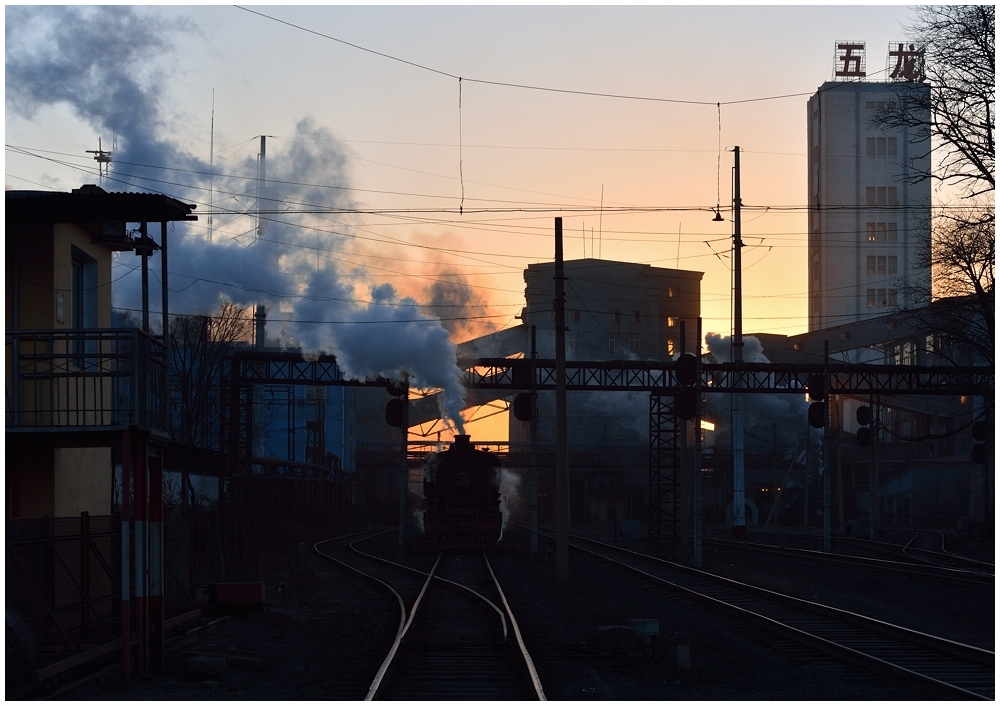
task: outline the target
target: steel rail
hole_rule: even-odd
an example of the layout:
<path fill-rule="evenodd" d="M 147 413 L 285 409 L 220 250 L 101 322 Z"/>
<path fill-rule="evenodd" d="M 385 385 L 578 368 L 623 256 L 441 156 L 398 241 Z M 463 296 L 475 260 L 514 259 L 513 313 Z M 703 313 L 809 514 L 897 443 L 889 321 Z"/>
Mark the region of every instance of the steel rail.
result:
<path fill-rule="evenodd" d="M 364 700 L 372 701 L 382 684 L 383 679 L 397 652 L 416 615 L 418 608 L 433 578 L 435 571 L 441 560 L 443 554 L 439 554 L 418 596 L 410 610 L 409 617 L 400 631 L 375 677 Z"/>
<path fill-rule="evenodd" d="M 935 687 L 954 697 L 994 700 L 992 694 L 986 695 L 914 670 L 883 658 L 806 631 L 757 612 L 653 574 L 595 551 L 580 546 L 579 542 L 587 542 L 613 553 L 625 554 L 669 569 L 738 591 L 785 604 L 809 613 L 856 625 L 883 635 L 907 641 L 909 645 L 921 644 L 980 665 L 993 665 L 995 656 L 993 652 L 888 623 L 847 611 L 789 596 L 647 555 L 580 536 L 574 536 L 573 548 L 629 571 L 643 578 L 669 587 L 681 593 L 764 626 L 774 631 L 815 647 L 823 651 L 867 667 L 902 675 Z"/>
<path fill-rule="evenodd" d="M 319 549 L 320 545 L 344 539 L 343 537 L 319 541 L 314 545 L 314 549 L 320 556 L 381 585 L 388 589 L 396 598 L 400 611 L 400 621 L 393 645 L 393 649 L 397 648 L 402 639 L 406 624 L 407 612 L 405 604 L 401 596 L 392 586 L 378 578 L 364 572 L 323 552 Z M 387 665 L 385 661 L 376 678 L 380 681 Z M 371 688 L 365 700 L 371 700 Z M 382 534 L 391 532 L 394 530 L 381 530 Z M 377 536 L 380 532 L 376 532 L 373 536 Z M 346 535 L 349 537 L 354 535 Z"/>
<path fill-rule="evenodd" d="M 994 565 L 989 563 L 966 557 L 948 551 L 945 547 L 945 536 L 943 532 L 932 530 L 923 530 L 929 534 L 937 534 L 940 538 L 940 550 L 925 549 L 911 545 L 919 538 L 921 533 L 917 532 L 902 548 L 902 553 L 918 561 L 924 561 L 938 565 L 933 559 L 929 560 L 914 556 L 909 552 L 921 552 L 936 556 L 944 556 L 962 562 L 983 566 L 993 567 Z"/>
<path fill-rule="evenodd" d="M 991 585 L 995 582 L 992 574 L 977 572 L 970 569 L 961 569 L 948 567 L 872 558 L 846 554 L 839 554 L 807 549 L 788 547 L 780 547 L 762 543 L 740 542 L 715 538 L 703 538 L 703 543 L 773 554 L 780 556 L 793 557 L 872 569 L 913 576 L 919 576 L 980 585 Z"/>
<path fill-rule="evenodd" d="M 433 578 L 466 591 L 488 604 L 498 615 L 501 621 L 504 639 L 506 640 L 508 635 L 507 619 L 503 611 L 497 605 L 487 598 L 473 589 L 457 582 L 435 575 Z M 427 572 L 395 562 L 387 559 L 363 552 L 355 547 L 356 541 L 350 545 L 351 550 L 359 555 L 395 568 L 417 574 L 423 576 L 428 576 Z"/>
<path fill-rule="evenodd" d="M 499 582 L 484 552 L 483 557 L 490 574 L 504 607 L 508 614 L 517 644 L 529 674 L 534 689 L 539 701 L 547 701 L 546 697 L 534 663 L 523 640 L 519 627 Z"/>

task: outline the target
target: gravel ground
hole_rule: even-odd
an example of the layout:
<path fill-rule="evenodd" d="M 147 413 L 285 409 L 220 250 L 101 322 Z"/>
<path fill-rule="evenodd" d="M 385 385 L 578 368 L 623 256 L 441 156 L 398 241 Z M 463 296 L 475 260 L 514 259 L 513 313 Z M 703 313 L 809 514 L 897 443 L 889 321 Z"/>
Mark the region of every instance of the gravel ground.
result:
<path fill-rule="evenodd" d="M 935 699 L 934 694 L 900 680 L 866 673 L 856 674 L 846 665 L 801 647 L 792 646 L 691 601 L 647 586 L 583 557 L 571 555 L 572 589 L 558 588 L 551 550 L 528 560 L 526 532 L 508 528 L 508 537 L 490 558 L 536 662 L 550 700 L 834 700 Z M 263 612 L 233 615 L 191 645 L 168 655 L 166 675 L 82 689 L 65 697 L 95 700 L 361 700 L 399 621 L 394 598 L 350 572 L 302 550 L 293 570 L 268 584 L 268 606 Z M 928 585 L 873 572 L 869 574 L 741 550 L 706 549 L 705 568 L 738 579 L 984 647 L 993 648 L 994 597 L 991 589 Z M 660 626 L 658 659 L 611 658 L 584 655 L 578 647 L 602 626 L 624 624 L 632 618 L 657 618 Z M 690 668 L 678 667 L 676 641 L 690 643 Z M 407 563 L 424 565 L 427 558 L 415 555 Z M 198 668 L 218 673 L 187 675 Z"/>

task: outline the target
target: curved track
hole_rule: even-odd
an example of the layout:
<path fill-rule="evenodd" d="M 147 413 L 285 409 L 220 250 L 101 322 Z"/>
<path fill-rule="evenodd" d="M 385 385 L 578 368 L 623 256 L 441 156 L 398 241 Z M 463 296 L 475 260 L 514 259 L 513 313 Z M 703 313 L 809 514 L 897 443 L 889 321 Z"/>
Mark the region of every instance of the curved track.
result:
<path fill-rule="evenodd" d="M 985 566 L 981 568 L 955 568 L 919 562 L 871 558 L 849 554 L 825 552 L 809 549 L 793 548 L 762 543 L 744 542 L 714 538 L 706 538 L 702 541 L 707 545 L 712 545 L 743 549 L 811 560 L 847 565 L 865 569 L 871 569 L 917 577 L 945 580 L 951 582 L 968 583 L 991 587 L 994 583 L 994 576 L 990 566 L 988 574 Z M 895 556 L 900 556 L 898 544 L 897 549 Z"/>
<path fill-rule="evenodd" d="M 904 628 L 856 614 L 788 596 L 646 555 L 581 537 L 573 537 L 571 545 L 574 549 L 633 573 L 643 579 L 704 602 L 780 634 L 872 670 L 899 674 L 936 689 L 952 698 L 994 699 L 994 653 Z"/>
<path fill-rule="evenodd" d="M 326 558 L 376 582 L 392 593 L 399 608 L 399 624 L 393 641 L 369 688 L 366 700 L 379 699 L 404 700 L 421 699 L 507 700 L 546 699 L 530 656 L 521 639 L 519 629 L 485 555 L 439 555 L 430 571 L 426 572 L 364 552 L 357 546 L 376 535 L 350 542 L 351 559 L 337 558 L 319 548 L 335 540 L 318 543 L 315 550 Z"/>

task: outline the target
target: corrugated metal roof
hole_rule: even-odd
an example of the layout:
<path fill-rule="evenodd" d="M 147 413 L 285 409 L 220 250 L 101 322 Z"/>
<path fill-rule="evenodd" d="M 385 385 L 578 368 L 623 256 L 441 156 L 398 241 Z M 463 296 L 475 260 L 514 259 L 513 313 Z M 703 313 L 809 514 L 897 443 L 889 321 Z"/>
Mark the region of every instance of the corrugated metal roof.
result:
<path fill-rule="evenodd" d="M 102 221 L 152 222 L 198 220 L 192 212 L 197 207 L 164 195 L 132 192 L 107 192 L 98 186 L 89 184 L 69 192 L 22 191 L 12 190 L 5 191 L 5 220 L 6 224 L 29 223 L 94 223 Z"/>

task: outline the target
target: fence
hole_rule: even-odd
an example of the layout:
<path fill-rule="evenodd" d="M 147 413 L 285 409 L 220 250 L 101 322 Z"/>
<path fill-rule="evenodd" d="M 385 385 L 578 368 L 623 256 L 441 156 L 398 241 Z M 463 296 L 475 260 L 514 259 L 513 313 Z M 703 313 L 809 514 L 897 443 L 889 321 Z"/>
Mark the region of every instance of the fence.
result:
<path fill-rule="evenodd" d="M 20 613 L 30 627 L 39 665 L 52 662 L 74 654 L 82 654 L 95 646 L 113 642 L 119 635 L 121 596 L 121 522 L 119 516 L 93 516 L 83 513 L 80 517 L 27 519 L 7 518 L 6 523 L 6 606 Z"/>

